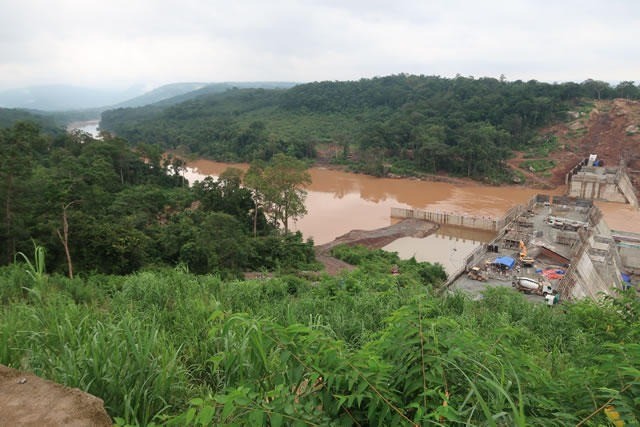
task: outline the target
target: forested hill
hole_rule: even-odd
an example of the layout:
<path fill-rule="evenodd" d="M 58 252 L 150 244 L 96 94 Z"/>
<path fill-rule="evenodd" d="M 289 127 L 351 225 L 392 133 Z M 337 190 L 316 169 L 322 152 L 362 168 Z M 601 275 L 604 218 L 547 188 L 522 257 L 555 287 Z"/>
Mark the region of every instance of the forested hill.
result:
<path fill-rule="evenodd" d="M 0 129 L 9 127 L 15 124 L 15 123 L 27 121 L 35 123 L 45 132 L 51 134 L 58 134 L 63 132 L 62 128 L 58 126 L 53 116 L 49 115 L 39 114 L 22 109 L 14 109 L 0 108 Z"/>
<path fill-rule="evenodd" d="M 220 93 L 235 88 L 263 88 L 267 89 L 286 88 L 294 86 L 294 83 L 286 82 L 224 82 L 220 83 L 176 83 L 164 85 L 144 94 L 118 104 L 110 108 L 122 108 L 139 107 L 153 104 L 165 107 L 186 101 L 199 96 Z"/>
<path fill-rule="evenodd" d="M 157 104 L 142 108 L 109 110 L 103 113 L 101 127 L 133 142 L 158 144 L 165 148 L 176 148 L 221 160 L 239 160 L 268 159 L 278 151 L 299 157 L 314 157 L 319 150 L 326 154 L 327 147 L 333 148 L 334 160 L 349 163 L 353 168 L 375 174 L 391 171 L 396 173 L 445 172 L 457 175 L 501 181 L 511 178 L 504 163 L 513 149 L 525 149 L 537 144 L 549 144 L 547 140 L 536 135 L 542 127 L 565 118 L 565 112 L 586 99 L 619 97 L 640 98 L 640 89 L 631 82 L 624 82 L 614 87 L 604 82 L 589 80 L 582 83 L 549 84 L 536 81 L 507 81 L 490 78 L 457 77 L 452 79 L 430 76 L 395 75 L 386 77 L 344 82 L 319 82 L 299 85 L 289 89 L 232 89 L 220 94 L 209 94 L 170 106 Z"/>

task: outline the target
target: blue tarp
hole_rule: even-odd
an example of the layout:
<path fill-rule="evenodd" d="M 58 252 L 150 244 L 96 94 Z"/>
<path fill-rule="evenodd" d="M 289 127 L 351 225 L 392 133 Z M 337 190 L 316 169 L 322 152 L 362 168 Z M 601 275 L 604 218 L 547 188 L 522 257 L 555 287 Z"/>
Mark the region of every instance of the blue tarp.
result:
<path fill-rule="evenodd" d="M 501 257 L 499 257 L 494 260 L 494 264 L 502 265 L 508 269 L 512 269 L 515 264 L 515 259 L 511 257 L 505 256 Z"/>

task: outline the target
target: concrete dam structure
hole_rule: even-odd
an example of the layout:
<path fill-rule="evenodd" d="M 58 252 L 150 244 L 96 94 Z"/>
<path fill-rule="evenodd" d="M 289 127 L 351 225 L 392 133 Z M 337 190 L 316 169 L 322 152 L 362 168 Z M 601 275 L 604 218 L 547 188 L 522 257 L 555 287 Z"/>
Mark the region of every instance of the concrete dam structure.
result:
<path fill-rule="evenodd" d="M 496 230 L 496 237 L 490 242 L 479 247 L 464 260 L 464 266 L 450 276 L 446 286 L 479 295 L 488 286 L 511 286 L 515 278 L 526 278 L 549 286 L 563 299 L 599 298 L 602 294 L 610 294 L 625 287 L 624 277 L 635 272 L 634 267 L 640 266 L 640 237 L 634 236 L 624 236 L 625 241 L 621 243 L 622 238 L 613 234 L 603 219 L 600 211 L 591 200 L 561 196 L 538 195 L 530 200 L 526 205 L 514 207 L 502 219 L 491 219 L 460 215 L 445 215 L 414 210 L 394 209 L 392 214 L 397 217 L 422 219 L 465 227 L 492 230 Z M 496 260 L 506 258 L 514 259 L 513 266 L 496 265 Z M 529 295 L 529 298 L 544 298 L 539 295 Z M 484 280 L 477 280 L 480 274 Z M 625 251 L 620 251 L 623 244 Z"/>
<path fill-rule="evenodd" d="M 586 159 L 571 170 L 567 175 L 566 181 L 568 186 L 568 194 L 570 197 L 593 200 L 599 200 L 629 204 L 638 208 L 638 200 L 630 179 L 623 166 L 617 167 L 601 167 L 593 154 L 589 159 Z"/>

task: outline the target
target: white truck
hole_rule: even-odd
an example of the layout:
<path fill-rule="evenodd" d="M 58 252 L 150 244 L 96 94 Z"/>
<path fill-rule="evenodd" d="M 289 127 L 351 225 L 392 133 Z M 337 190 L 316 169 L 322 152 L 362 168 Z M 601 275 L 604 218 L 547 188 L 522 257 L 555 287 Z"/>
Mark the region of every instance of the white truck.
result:
<path fill-rule="evenodd" d="M 512 282 L 512 286 L 518 290 L 528 294 L 531 293 L 542 296 L 553 295 L 555 292 L 551 286 L 534 279 L 526 277 L 515 277 Z"/>

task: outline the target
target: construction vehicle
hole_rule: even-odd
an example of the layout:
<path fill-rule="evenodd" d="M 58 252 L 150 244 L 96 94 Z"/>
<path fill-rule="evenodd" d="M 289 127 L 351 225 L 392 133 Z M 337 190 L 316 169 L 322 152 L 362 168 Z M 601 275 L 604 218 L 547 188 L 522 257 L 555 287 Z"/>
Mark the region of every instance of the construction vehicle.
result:
<path fill-rule="evenodd" d="M 485 274 L 480 268 L 476 266 L 477 267 L 472 267 L 470 271 L 468 273 L 468 277 L 473 280 L 484 281 L 488 280 Z"/>
<path fill-rule="evenodd" d="M 512 286 L 518 290 L 528 294 L 532 293 L 538 295 L 545 296 L 549 295 L 553 295 L 555 292 L 549 284 L 543 283 L 534 279 L 526 277 L 515 277 L 512 282 Z"/>
<path fill-rule="evenodd" d="M 523 266 L 533 266 L 536 260 L 532 258 L 527 256 L 527 248 L 523 241 L 521 239 L 519 243 L 520 249 L 520 254 L 519 259 L 520 261 Z"/>

